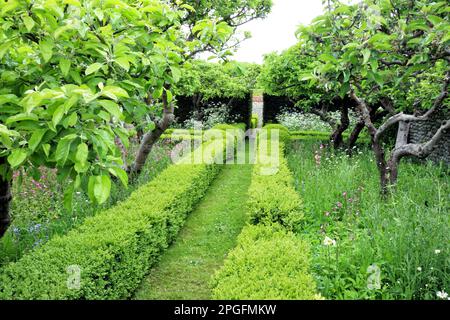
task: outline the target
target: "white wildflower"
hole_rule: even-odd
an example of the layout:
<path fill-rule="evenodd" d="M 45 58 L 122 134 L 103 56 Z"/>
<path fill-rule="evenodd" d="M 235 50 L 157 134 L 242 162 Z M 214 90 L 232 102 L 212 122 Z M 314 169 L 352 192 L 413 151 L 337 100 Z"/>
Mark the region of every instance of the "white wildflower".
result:
<path fill-rule="evenodd" d="M 329 238 L 331 237 L 326 236 L 323 242 L 324 245 L 327 246 L 331 246 L 329 245 L 335 246 L 336 244 L 336 240 Z"/>
<path fill-rule="evenodd" d="M 444 291 L 437 291 L 436 295 L 437 295 L 438 298 L 443 299 L 447 299 L 448 297 L 448 293 L 447 293 Z"/>
<path fill-rule="evenodd" d="M 433 252 L 435 252 L 435 254 L 440 254 L 441 252 L 441 250 L 437 249 Z"/>
<path fill-rule="evenodd" d="M 419 272 L 423 270 L 422 269 L 421 267 L 417 267 L 417 269 Z"/>

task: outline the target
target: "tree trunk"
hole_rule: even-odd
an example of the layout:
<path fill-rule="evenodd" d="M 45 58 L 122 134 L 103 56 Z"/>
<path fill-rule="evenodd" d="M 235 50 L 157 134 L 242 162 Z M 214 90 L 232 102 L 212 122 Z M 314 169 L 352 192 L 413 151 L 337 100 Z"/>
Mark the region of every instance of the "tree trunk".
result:
<path fill-rule="evenodd" d="M 162 99 L 163 101 L 163 116 L 159 122 L 158 122 L 153 130 L 147 133 L 143 136 L 141 144 L 137 152 L 135 161 L 129 170 L 129 175 L 133 178 L 137 176 L 141 173 L 142 169 L 145 164 L 148 157 L 154 145 L 159 139 L 164 132 L 170 125 L 174 119 L 174 108 L 172 104 L 167 102 L 167 96 L 165 91 L 163 91 Z"/>
<path fill-rule="evenodd" d="M 375 126 L 372 121 L 373 115 L 370 109 L 364 100 L 356 96 L 355 92 L 351 89 L 350 94 L 351 98 L 357 103 L 357 107 L 364 122 L 367 128 L 371 138 L 371 143 L 372 149 L 375 155 L 376 162 L 379 173 L 381 193 L 383 197 L 387 196 L 389 192 L 388 183 L 388 172 L 386 160 L 385 156 L 385 152 L 380 142 L 377 137 L 378 130 Z"/>
<path fill-rule="evenodd" d="M 359 121 L 356 125 L 349 138 L 348 143 L 348 154 L 351 155 L 354 147 L 355 146 L 361 132 L 364 128 L 365 126 L 364 121 Z"/>
<path fill-rule="evenodd" d="M 123 162 L 123 166 L 121 166 L 125 169 L 128 167 L 127 162 L 127 158 L 128 154 L 127 149 L 124 144 L 123 144 L 121 139 L 117 136 L 116 136 L 114 140 L 114 141 L 116 145 L 119 149 L 121 153 L 121 157 Z"/>
<path fill-rule="evenodd" d="M 10 213 L 10 204 L 12 199 L 11 188 L 11 182 L 5 177 L 0 177 L 0 238 L 2 238 L 9 226 L 11 222 Z M 0 159 L 0 165 L 7 165 L 7 161 L 4 157 Z"/>
<path fill-rule="evenodd" d="M 334 131 L 331 136 L 331 140 L 333 144 L 333 146 L 335 150 L 341 148 L 343 144 L 343 137 L 342 135 L 349 126 L 350 123 L 349 118 L 349 113 L 348 106 L 344 105 L 341 111 L 341 118 L 340 123 Z"/>
<path fill-rule="evenodd" d="M 410 127 L 410 123 L 404 121 L 400 121 L 399 123 L 397 135 L 396 140 L 395 148 L 398 148 L 408 143 L 408 139 Z"/>

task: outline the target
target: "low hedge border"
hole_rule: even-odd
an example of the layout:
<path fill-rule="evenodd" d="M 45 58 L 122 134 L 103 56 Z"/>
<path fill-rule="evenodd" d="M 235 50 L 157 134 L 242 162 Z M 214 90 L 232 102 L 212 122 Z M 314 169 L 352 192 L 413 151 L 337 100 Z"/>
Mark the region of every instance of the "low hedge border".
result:
<path fill-rule="evenodd" d="M 281 226 L 249 225 L 244 228 L 238 238 L 237 247 L 230 252 L 222 268 L 217 272 L 212 281 L 213 288 L 213 298 L 220 300 L 310 300 L 321 298 L 316 293 L 316 284 L 308 271 L 309 267 L 309 247 L 307 243 L 301 240 L 291 232 L 287 232 Z"/>
<path fill-rule="evenodd" d="M 317 293 L 315 281 L 309 272 L 309 245 L 292 232 L 301 228 L 301 221 L 303 217 L 301 200 L 293 186 L 293 178 L 283 154 L 284 148 L 281 143 L 279 158 L 279 170 L 273 175 L 264 175 L 262 169 L 268 164 L 267 159 L 259 158 L 253 169 L 252 182 L 249 188 L 246 208 L 250 224 L 244 228 L 239 237 L 237 247 L 230 252 L 223 265 L 212 279 L 213 298 L 221 300 L 236 300 L 297 299 L 301 300 L 322 299 Z"/>
<path fill-rule="evenodd" d="M 112 208 L 87 219 L 82 225 L 64 236 L 52 238 L 49 242 L 3 268 L 0 274 L 0 299 L 120 299 L 130 297 L 153 264 L 157 262 L 161 254 L 173 240 L 182 226 L 187 215 L 202 196 L 221 167 L 214 164 L 187 165 L 172 165 L 148 184 L 138 189 L 125 201 Z M 77 284 L 77 274 L 80 270 L 80 285 Z"/>

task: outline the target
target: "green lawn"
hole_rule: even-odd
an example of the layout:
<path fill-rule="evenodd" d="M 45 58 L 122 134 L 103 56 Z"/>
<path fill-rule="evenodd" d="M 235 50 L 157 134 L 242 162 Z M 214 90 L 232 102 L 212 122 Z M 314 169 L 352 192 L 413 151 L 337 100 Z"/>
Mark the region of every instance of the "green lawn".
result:
<path fill-rule="evenodd" d="M 216 180 L 212 184 L 204 198 L 188 218 L 176 241 L 163 256 L 160 262 L 151 272 L 141 285 L 140 289 L 136 292 L 135 299 L 184 299 L 188 300 L 209 299 L 211 294 L 210 281 L 212 275 L 222 264 L 229 250 L 235 246 L 237 237 L 246 221 L 245 211 L 243 205 L 246 199 L 247 190 L 250 184 L 252 165 L 224 165 Z"/>

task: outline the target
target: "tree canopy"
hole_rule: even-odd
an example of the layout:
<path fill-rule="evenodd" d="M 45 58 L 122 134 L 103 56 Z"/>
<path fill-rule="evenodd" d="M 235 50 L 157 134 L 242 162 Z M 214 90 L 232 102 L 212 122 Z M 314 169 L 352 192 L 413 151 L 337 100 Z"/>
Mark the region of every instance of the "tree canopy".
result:
<path fill-rule="evenodd" d="M 174 90 L 176 95 L 186 96 L 190 97 L 195 96 L 200 96 L 200 99 L 206 101 L 215 98 L 243 98 L 251 92 L 255 88 L 256 80 L 258 76 L 260 68 L 258 64 L 230 62 L 225 64 L 221 63 L 213 63 L 200 60 L 196 60 L 184 67 L 180 81 L 175 85 Z"/>
<path fill-rule="evenodd" d="M 315 57 L 305 68 L 305 75 L 297 77 L 311 86 L 316 86 L 327 92 L 349 97 L 355 102 L 360 115 L 372 138 L 372 143 L 379 167 L 383 190 L 387 190 L 387 180 L 395 184 L 399 159 L 405 156 L 413 156 L 426 157 L 450 125 L 449 121 L 445 122 L 430 141 L 422 144 L 409 144 L 405 141 L 390 152 L 390 159 L 386 161 L 385 152 L 381 144 L 382 135 L 391 126 L 412 121 L 423 121 L 436 111 L 449 106 L 448 95 L 450 51 L 449 47 L 450 35 L 449 8 L 445 1 L 430 2 L 426 1 L 390 0 L 365 0 L 353 6 L 337 1 L 329 1 L 325 13 L 313 20 L 310 25 L 300 27 L 298 31 L 300 54 L 297 59 L 307 56 Z M 390 117 L 378 128 L 374 123 L 374 118 L 379 109 Z M 420 116 L 420 110 L 424 110 L 424 114 Z"/>

